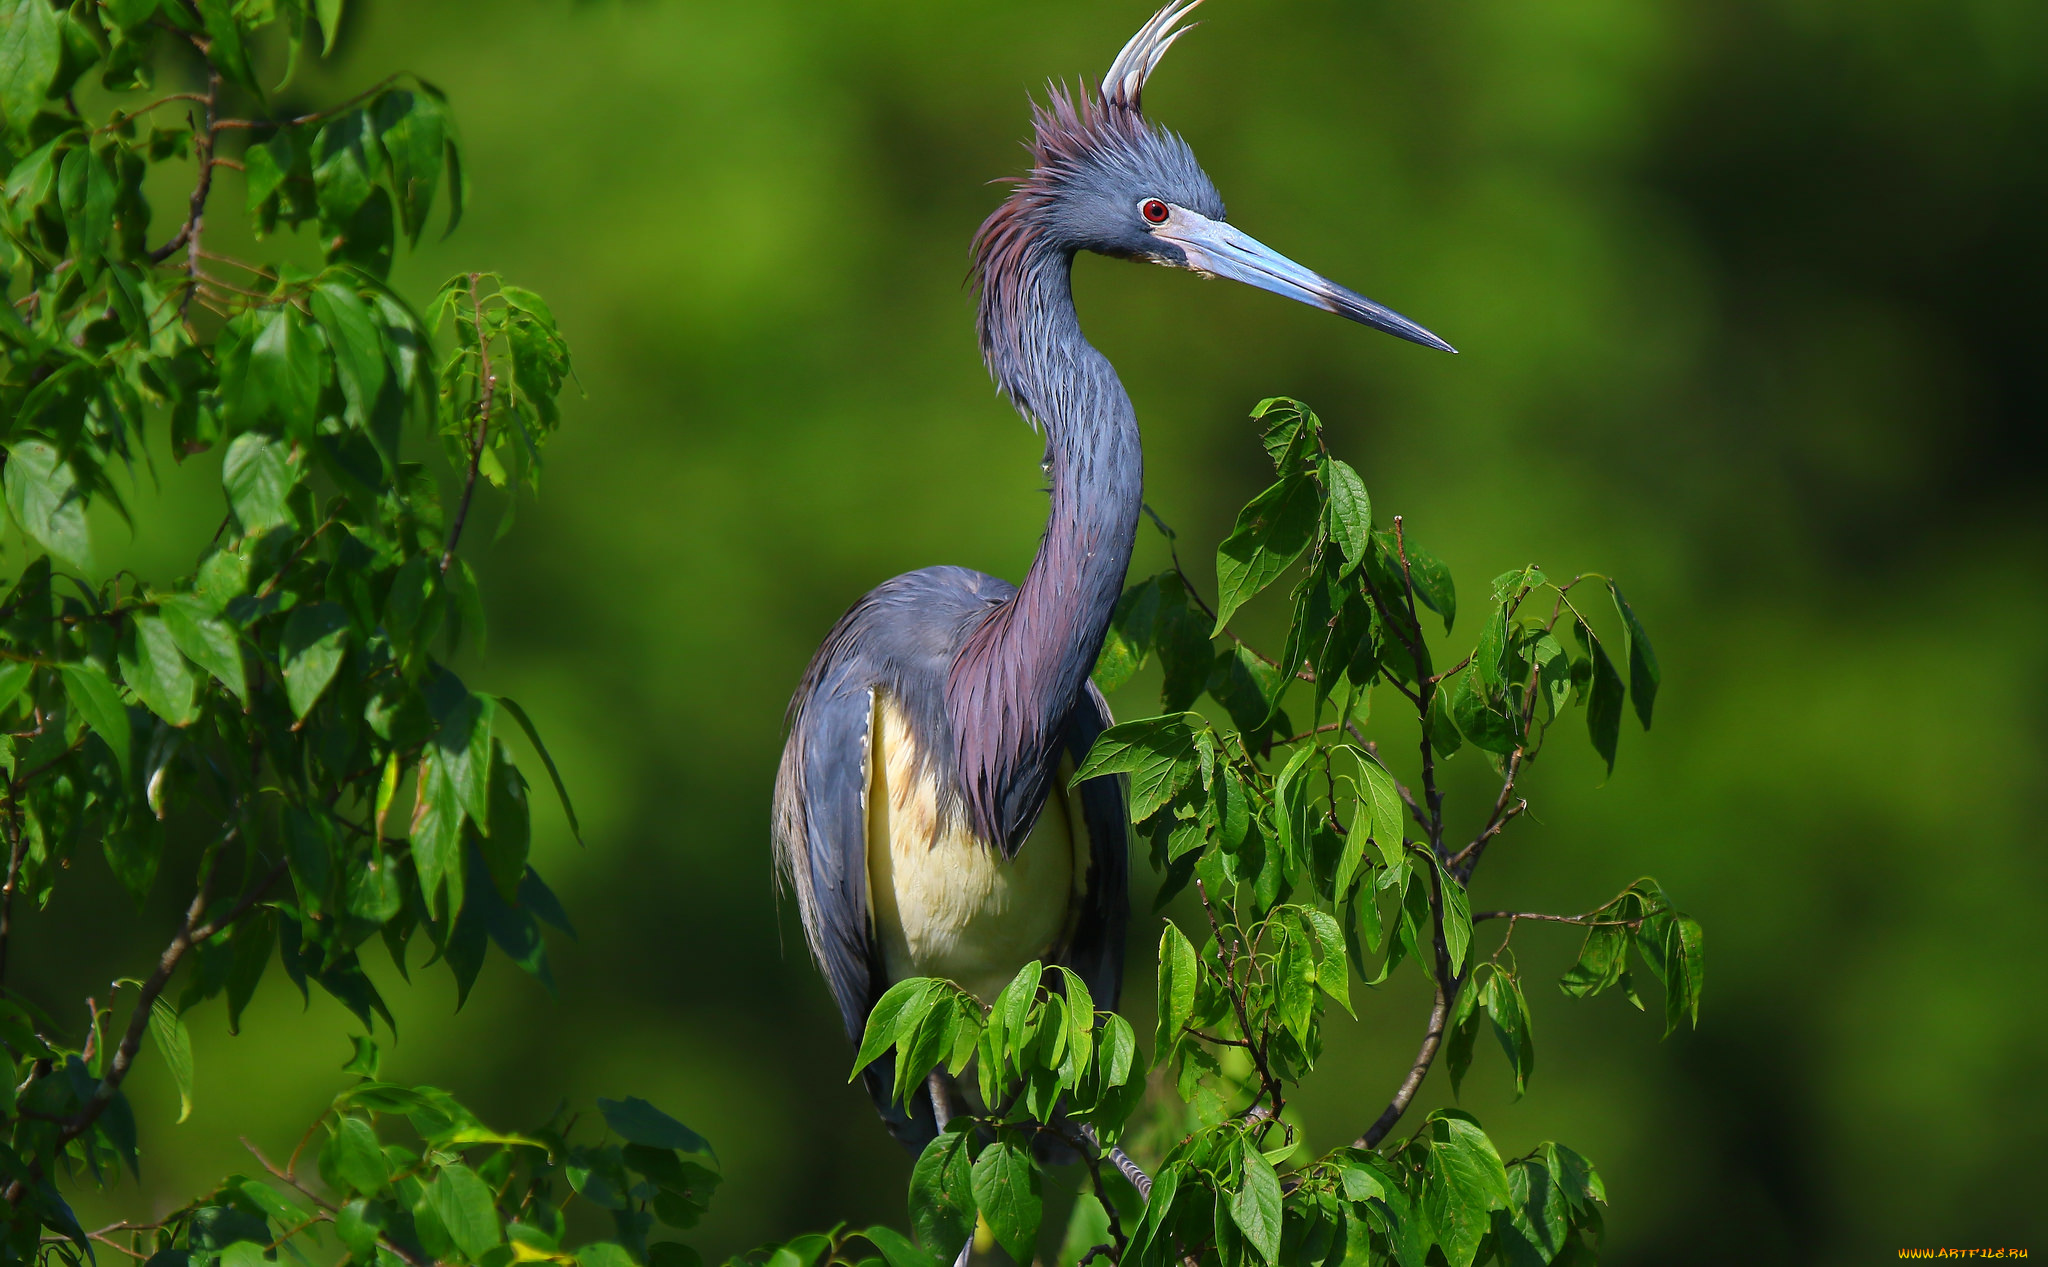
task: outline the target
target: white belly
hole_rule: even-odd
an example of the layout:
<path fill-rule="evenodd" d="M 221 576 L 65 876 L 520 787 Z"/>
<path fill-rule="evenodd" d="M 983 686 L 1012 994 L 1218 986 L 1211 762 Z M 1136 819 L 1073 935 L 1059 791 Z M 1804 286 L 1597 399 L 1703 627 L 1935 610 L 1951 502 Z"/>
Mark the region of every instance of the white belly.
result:
<path fill-rule="evenodd" d="M 913 734 L 896 703 L 877 690 L 871 734 L 867 850 L 870 911 L 890 981 L 918 975 L 950 979 L 987 1002 L 1028 962 L 1054 953 L 1068 940 L 1088 866 L 1088 843 L 1078 808 L 1065 789 L 1072 762 L 1063 758 L 1055 788 L 1029 837 L 1011 860 L 971 834 L 956 798 L 942 795 L 934 779 L 923 773 Z"/>

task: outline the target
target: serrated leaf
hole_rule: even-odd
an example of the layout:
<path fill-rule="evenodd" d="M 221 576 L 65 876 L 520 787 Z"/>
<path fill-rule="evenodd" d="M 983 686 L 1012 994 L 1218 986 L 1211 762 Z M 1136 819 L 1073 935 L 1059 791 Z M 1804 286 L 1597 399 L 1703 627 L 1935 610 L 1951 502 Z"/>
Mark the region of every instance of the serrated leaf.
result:
<path fill-rule="evenodd" d="M 1247 1145 L 1241 1148 L 1242 1180 L 1229 1205 L 1231 1220 L 1244 1235 L 1246 1242 L 1268 1264 L 1278 1264 L 1281 1238 L 1283 1197 L 1278 1177 L 1271 1164 L 1258 1149 Z"/>
<path fill-rule="evenodd" d="M 1150 818 L 1198 774 L 1196 736 L 1208 723 L 1195 713 L 1178 713 L 1120 724 L 1104 730 L 1068 783 L 1071 787 L 1099 775 L 1121 773 L 1130 775 L 1130 811 L 1133 822 Z"/>
<path fill-rule="evenodd" d="M 1159 948 L 1158 1031 L 1155 1043 L 1157 1058 L 1163 1062 L 1166 1054 L 1176 1045 L 1192 1016 L 1199 980 L 1199 973 L 1195 947 L 1169 920 L 1165 925 Z"/>
<path fill-rule="evenodd" d="M 971 1185 L 976 1207 L 1002 1247 L 1019 1264 L 1033 1261 L 1042 1211 L 1038 1174 L 1028 1152 L 1007 1137 L 1000 1137 L 983 1149 L 971 1173 Z"/>
<path fill-rule="evenodd" d="M 1368 492 L 1356 470 L 1340 459 L 1330 458 L 1327 465 L 1330 536 L 1342 553 L 1346 574 L 1358 566 L 1370 545 L 1372 513 Z"/>
<path fill-rule="evenodd" d="M 935 1256 L 954 1255 L 974 1232 L 976 1213 L 972 1185 L 971 1128 L 953 1130 L 936 1136 L 924 1149 L 914 1167 L 909 1186 L 909 1209 L 913 1230 L 919 1243 Z"/>
<path fill-rule="evenodd" d="M 1219 547 L 1217 556 L 1218 602 L 1213 634 L 1220 634 L 1234 612 L 1275 580 L 1302 555 L 1314 537 L 1321 504 L 1314 481 L 1303 473 L 1283 477 L 1244 507 L 1230 536 Z"/>

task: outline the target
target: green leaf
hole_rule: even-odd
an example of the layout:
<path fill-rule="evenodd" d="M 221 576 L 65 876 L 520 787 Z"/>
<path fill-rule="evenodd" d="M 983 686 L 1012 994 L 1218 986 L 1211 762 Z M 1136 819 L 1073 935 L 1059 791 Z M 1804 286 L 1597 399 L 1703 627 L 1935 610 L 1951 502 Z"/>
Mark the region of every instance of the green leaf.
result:
<path fill-rule="evenodd" d="M 304 465 L 294 443 L 259 432 L 243 432 L 227 446 L 227 456 L 221 459 L 221 487 L 227 490 L 227 503 L 246 532 L 262 532 L 291 521 L 291 492 L 298 484 Z"/>
<path fill-rule="evenodd" d="M 936 983 L 929 978 L 908 978 L 892 985 L 875 1004 L 869 1013 L 862 1041 L 848 1078 L 850 1083 L 895 1042 L 899 1030 L 905 1026 L 915 1027 L 929 1008 Z"/>
<path fill-rule="evenodd" d="M 1248 1244 L 1269 1264 L 1279 1264 L 1283 1198 L 1278 1177 L 1271 1164 L 1260 1151 L 1247 1142 L 1241 1147 L 1242 1167 L 1242 1182 L 1230 1200 L 1230 1218 L 1242 1232 Z"/>
<path fill-rule="evenodd" d="M 310 306 L 332 349 L 337 380 L 347 406 L 349 421 L 357 427 L 367 428 L 388 374 L 382 338 L 368 308 L 353 286 L 340 278 L 330 278 L 316 285 L 310 295 Z"/>
<path fill-rule="evenodd" d="M 1380 851 L 1383 863 L 1390 871 L 1399 872 L 1406 866 L 1406 854 L 1403 842 L 1405 814 L 1398 787 L 1392 775 L 1376 761 L 1368 758 L 1361 765 L 1371 804 L 1371 834 Z"/>
<path fill-rule="evenodd" d="M 972 1170 L 971 1185 L 976 1207 L 1005 1251 L 1019 1264 L 1033 1261 L 1042 1211 L 1038 1174 L 1027 1150 L 1006 1137 L 999 1137 L 983 1149 Z"/>
<path fill-rule="evenodd" d="M 1455 879 L 1440 861 L 1436 861 L 1443 906 L 1442 917 L 1444 936 L 1453 976 L 1461 974 L 1472 935 L 1472 927 L 1469 896 L 1464 886 Z"/>
<path fill-rule="evenodd" d="M 1512 752 L 1519 742 L 1515 720 L 1506 715 L 1489 693 L 1477 664 L 1458 674 L 1455 685 L 1448 687 L 1451 695 L 1450 711 L 1457 729 L 1477 747 L 1484 751 L 1504 756 Z M 1447 688 L 1440 685 L 1439 696 Z"/>
<path fill-rule="evenodd" d="M 1452 629 L 1457 609 L 1455 586 L 1449 571 L 1442 562 L 1410 538 L 1404 538 L 1401 544 L 1407 556 L 1411 578 L 1418 598 L 1443 618 L 1446 634 Z"/>
<path fill-rule="evenodd" d="M 314 8 L 321 29 L 323 41 L 322 56 L 332 54 L 340 28 L 345 0 L 313 0 Z"/>
<path fill-rule="evenodd" d="M 211 674 L 245 703 L 248 695 L 245 669 L 238 638 L 232 627 L 215 614 L 215 610 L 202 599 L 192 595 L 176 595 L 159 599 L 159 613 L 177 646 L 188 658 Z"/>
<path fill-rule="evenodd" d="M 1488 981 L 1483 1002 L 1496 1037 L 1513 1071 L 1517 1098 L 1524 1094 L 1534 1067 L 1535 1053 L 1526 1000 L 1516 979 L 1496 973 Z"/>
<path fill-rule="evenodd" d="M 188 1119 L 193 1106 L 193 1064 L 190 1034 L 175 1007 L 160 995 L 152 1003 L 149 1027 L 160 1054 L 178 1092 L 181 1108 L 177 1121 L 181 1123 Z"/>
<path fill-rule="evenodd" d="M 459 913 L 463 898 L 460 848 L 463 813 L 453 780 L 449 777 L 441 748 L 430 743 L 424 748 L 418 767 L 415 806 L 408 833 L 421 890 L 430 910 L 439 909 L 451 920 Z M 445 882 L 449 895 L 444 909 L 440 907 L 439 896 Z"/>
<path fill-rule="evenodd" d="M 956 1254 L 974 1232 L 976 1213 L 972 1186 L 971 1125 L 963 1121 L 960 1128 L 937 1135 L 925 1148 L 914 1166 L 909 1187 L 909 1209 L 913 1229 L 919 1243 L 935 1256 Z"/>
<path fill-rule="evenodd" d="M 0 0 L 0 107 L 12 129 L 26 136 L 31 120 L 39 110 L 57 76 L 64 51 L 57 11 L 45 0 Z"/>
<path fill-rule="evenodd" d="M 303 719 L 332 681 L 347 651 L 349 624 L 347 612 L 337 603 L 323 602 L 295 608 L 286 621 L 280 653 L 287 698 L 295 718 Z"/>
<path fill-rule="evenodd" d="M 1624 696 L 1622 680 L 1598 639 L 1583 622 L 1574 622 L 1578 639 L 1588 652 L 1592 663 L 1592 676 L 1588 705 L 1588 729 L 1593 746 L 1605 761 L 1610 775 L 1614 768 Z"/>
<path fill-rule="evenodd" d="M 1600 925 L 1588 929 L 1577 960 L 1560 981 L 1560 989 L 1568 995 L 1583 998 L 1595 995 L 1617 983 L 1625 969 L 1629 937 L 1628 929 L 1618 925 Z"/>
<path fill-rule="evenodd" d="M 561 775 L 550 753 L 540 738 L 536 728 L 522 706 L 508 696 L 496 696 L 496 702 L 512 716 L 535 749 L 550 777 L 570 828 L 572 836 L 580 846 L 583 842 L 580 832 L 580 826 Z"/>
<path fill-rule="evenodd" d="M 608 1127 L 630 1143 L 715 1157 L 715 1153 L 708 1141 L 687 1126 L 637 1096 L 617 1101 L 600 1098 L 597 1102 Z"/>
<path fill-rule="evenodd" d="M 124 640 L 119 661 L 123 679 L 147 708 L 174 726 L 187 726 L 200 714 L 195 702 L 197 681 L 165 621 L 158 615 L 140 614 L 133 618 L 130 636 Z"/>
<path fill-rule="evenodd" d="M 58 666 L 67 696 L 91 729 L 103 739 L 112 750 L 125 777 L 131 765 L 131 728 L 127 712 L 113 683 L 97 664 L 88 661 Z"/>
<path fill-rule="evenodd" d="M 1160 1060 L 1177 1044 L 1192 1017 L 1199 980 L 1199 972 L 1195 948 L 1171 921 L 1166 921 L 1159 948 L 1158 1029 L 1154 1046 Z"/>
<path fill-rule="evenodd" d="M 3 481 L 8 509 L 24 533 L 60 562 L 79 572 L 90 572 L 93 567 L 93 554 L 86 514 L 86 491 L 71 465 L 50 442 L 37 438 L 28 438 L 9 444 Z M 46 11 L 43 0 L 19 0 L 23 4 Z"/>
<path fill-rule="evenodd" d="M 1367 490 L 1355 469 L 1340 459 L 1330 458 L 1327 463 L 1326 481 L 1329 495 L 1329 534 L 1342 553 L 1346 574 L 1358 566 L 1370 545 L 1372 512 Z"/>
<path fill-rule="evenodd" d="M 294 305 L 286 303 L 255 308 L 238 318 L 243 334 L 231 353 L 223 353 L 221 369 L 221 401 L 226 420 L 233 429 L 244 430 L 270 425 L 281 428 L 286 434 L 311 435 L 319 392 L 328 372 L 326 350 L 314 326 Z"/>
<path fill-rule="evenodd" d="M 441 1166 L 438 1176 L 426 1189 L 426 1197 L 449 1237 L 464 1256 L 475 1262 L 503 1239 L 491 1190 L 473 1170 L 457 1161 Z"/>
<path fill-rule="evenodd" d="M 1196 737 L 1207 730 L 1206 720 L 1196 713 L 1177 713 L 1120 724 L 1106 729 L 1097 739 L 1085 760 L 1069 781 L 1070 787 L 1102 774 L 1130 774 L 1130 812 L 1134 822 L 1148 819 L 1198 774 Z"/>
<path fill-rule="evenodd" d="M 512 761 L 510 752 L 502 742 L 495 742 L 490 767 L 488 834 L 480 843 L 485 864 L 501 895 L 508 902 L 516 902 L 518 888 L 525 874 L 531 839 L 530 816 L 526 782 Z"/>
<path fill-rule="evenodd" d="M 1499 1155 L 1483 1130 L 1467 1115 L 1451 1110 L 1438 1110 L 1426 1122 L 1429 1142 L 1426 1200 L 1439 1244 L 1450 1267 L 1469 1267 L 1490 1224 L 1489 1211 L 1508 1208 L 1511 1198 L 1507 1177 Z"/>
<path fill-rule="evenodd" d="M 1321 506 L 1316 485 L 1307 475 L 1287 475 L 1259 495 L 1240 512 L 1233 533 L 1220 545 L 1217 556 L 1218 600 L 1214 633 L 1220 635 L 1233 612 L 1276 580 L 1306 550 L 1314 536 Z"/>
<path fill-rule="evenodd" d="M 1655 699 L 1661 682 L 1661 671 L 1656 656 L 1645 631 L 1616 584 L 1609 580 L 1608 587 L 1623 625 L 1625 650 L 1629 666 L 1629 687 L 1639 719 L 1644 730 L 1650 729 Z"/>
<path fill-rule="evenodd" d="M 941 1260 L 920 1250 L 900 1233 L 888 1227 L 877 1225 L 868 1228 L 860 1234 L 882 1252 L 887 1267 L 937 1267 Z M 950 1262 L 950 1256 L 942 1261 Z"/>
<path fill-rule="evenodd" d="M 441 174 L 445 142 L 442 111 L 433 96 L 393 90 L 380 97 L 375 105 L 375 127 L 390 169 L 390 178 L 400 214 L 400 224 L 410 241 L 417 242 Z"/>
<path fill-rule="evenodd" d="M 261 92 L 250 66 L 232 0 L 197 0 L 208 37 L 208 59 L 228 78 L 253 91 Z"/>
<path fill-rule="evenodd" d="M 319 1169 L 322 1177 L 330 1186 L 369 1196 L 375 1195 L 389 1181 L 390 1171 L 380 1144 L 374 1131 L 366 1120 L 352 1114 L 338 1116 L 331 1128 L 332 1132 L 319 1157 Z"/>
<path fill-rule="evenodd" d="M 1446 1023 L 1447 1037 L 1445 1044 L 1446 1067 L 1452 1084 L 1454 1096 L 1461 1094 L 1462 1081 L 1470 1066 L 1477 1033 L 1480 1002 L 1484 987 L 1476 981 L 1470 981 L 1459 993 L 1451 1014 Z"/>

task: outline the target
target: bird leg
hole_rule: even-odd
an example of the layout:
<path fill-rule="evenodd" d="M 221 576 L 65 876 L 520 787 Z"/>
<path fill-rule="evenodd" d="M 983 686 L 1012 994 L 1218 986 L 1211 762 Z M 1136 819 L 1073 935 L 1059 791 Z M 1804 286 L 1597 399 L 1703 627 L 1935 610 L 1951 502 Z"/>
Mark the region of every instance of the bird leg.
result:
<path fill-rule="evenodd" d="M 952 1102 L 948 1080 L 942 1070 L 935 1068 L 928 1077 L 927 1086 L 932 1103 L 937 1130 L 943 1134 L 955 1113 Z"/>

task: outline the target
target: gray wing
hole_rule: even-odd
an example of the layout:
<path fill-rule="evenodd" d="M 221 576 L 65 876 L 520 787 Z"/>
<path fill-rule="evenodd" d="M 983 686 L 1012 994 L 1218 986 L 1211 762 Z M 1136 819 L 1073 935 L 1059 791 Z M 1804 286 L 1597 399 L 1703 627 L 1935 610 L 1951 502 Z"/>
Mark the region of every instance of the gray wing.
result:
<path fill-rule="evenodd" d="M 1123 777 L 1100 776 L 1081 784 L 1082 816 L 1090 843 L 1090 873 L 1075 937 L 1062 959 L 1085 981 L 1097 1005 L 1115 1010 L 1120 1002 L 1128 911 L 1130 828 Z M 1068 725 L 1067 746 L 1077 767 L 1101 732 L 1114 722 L 1106 702 L 1093 683 L 1089 681 Z"/>
<path fill-rule="evenodd" d="M 872 738 L 873 688 L 844 672 L 825 672 L 808 675 L 792 703 L 790 729 L 775 790 L 775 838 L 780 869 L 795 893 L 809 949 L 828 984 L 850 1040 L 858 1046 L 873 1004 L 887 986 L 869 924 L 866 852 L 866 806 Z M 913 1097 L 911 1114 L 890 1102 L 895 1060 L 890 1053 L 863 1070 L 863 1081 L 891 1134 L 916 1149 L 937 1133 L 928 1096 Z"/>

